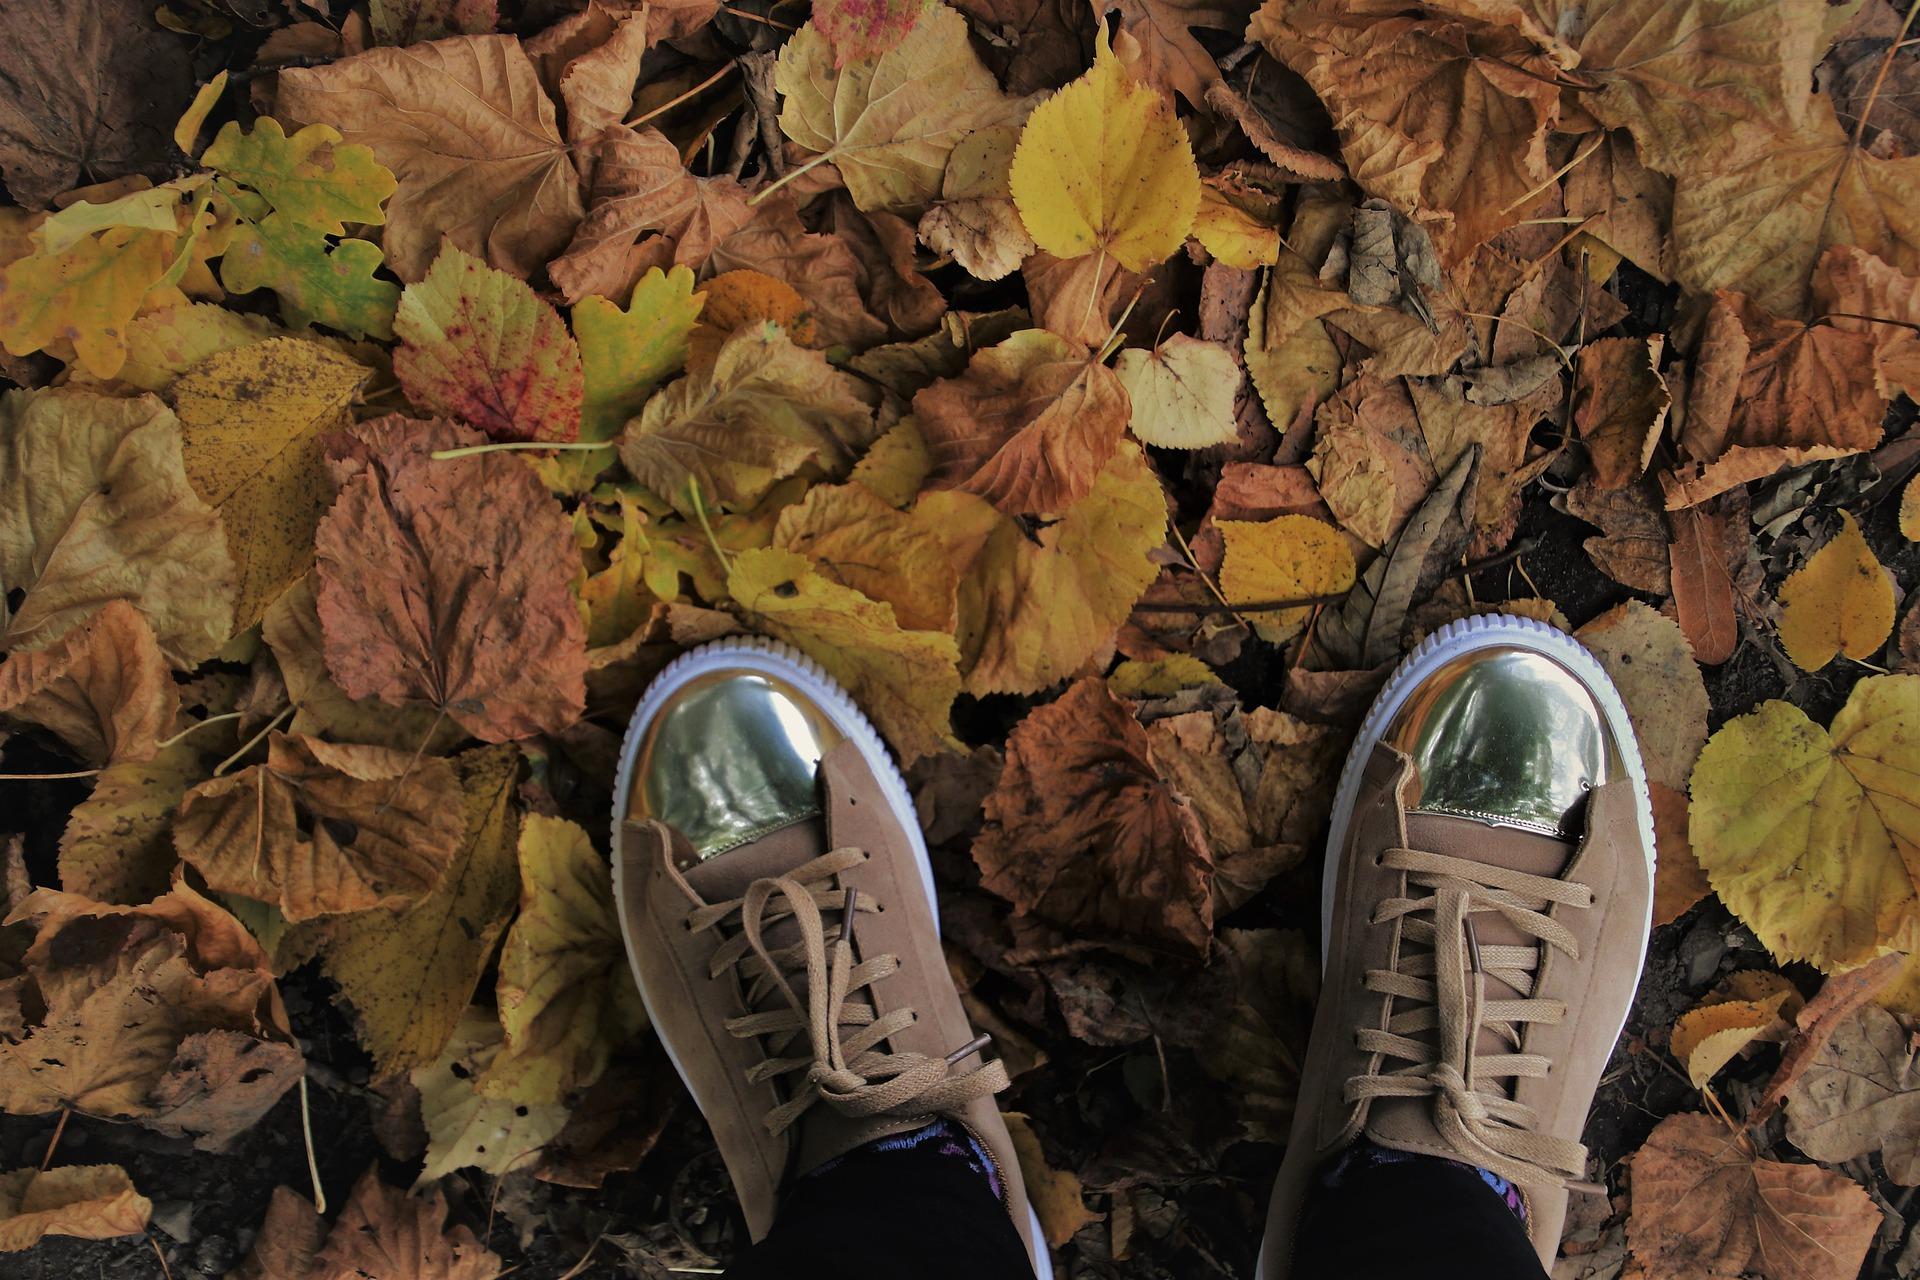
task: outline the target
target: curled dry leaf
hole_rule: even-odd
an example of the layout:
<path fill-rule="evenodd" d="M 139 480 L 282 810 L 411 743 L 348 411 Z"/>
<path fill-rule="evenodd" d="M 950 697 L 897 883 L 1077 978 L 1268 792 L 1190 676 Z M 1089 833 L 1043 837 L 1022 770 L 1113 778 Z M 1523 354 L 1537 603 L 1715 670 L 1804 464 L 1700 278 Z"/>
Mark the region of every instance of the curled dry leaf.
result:
<path fill-rule="evenodd" d="M 179 711 L 179 697 L 166 662 L 144 618 L 126 600 L 112 600 L 45 651 L 13 653 L 0 667 L 0 718 L 42 726 L 62 739 L 78 757 L 94 765 L 152 760 L 161 738 L 170 734 Z"/>
<path fill-rule="evenodd" d="M 433 450 L 476 443 L 477 435 L 442 419 L 423 423 L 392 415 L 334 434 L 327 439 L 328 464 L 340 493 L 317 530 L 317 597 L 328 671 L 349 697 L 428 702 L 484 741 L 506 741 L 544 730 L 559 731 L 578 719 L 584 704 L 585 630 L 568 586 L 578 563 L 578 551 L 558 506 L 520 461 L 497 453 L 435 462 Z"/>
<path fill-rule="evenodd" d="M 1755 999 L 1738 999 L 1704 1002 L 1684 1015 L 1673 1026 L 1670 1048 L 1673 1057 L 1683 1064 L 1695 1088 L 1706 1089 L 1709 1081 L 1741 1052 L 1782 1024 L 1782 1007 L 1794 993 L 1790 985 Z"/>
<path fill-rule="evenodd" d="M 148 1198 L 138 1193 L 126 1172 L 115 1164 L 37 1169 L 29 1168 L 0 1173 L 0 1253 L 31 1249 L 47 1234 L 100 1240 L 144 1232 L 153 1206 Z"/>
<path fill-rule="evenodd" d="M 1852 515 L 1843 511 L 1841 532 L 1820 548 L 1782 585 L 1779 596 L 1782 607 L 1779 636 L 1787 655 L 1801 670 L 1818 671 L 1840 654 L 1859 661 L 1873 657 L 1891 636 L 1895 611 L 1894 586 L 1873 554 Z"/>
<path fill-rule="evenodd" d="M 1725 517 L 1705 507 L 1690 507 L 1670 513 L 1671 539 L 1669 546 L 1670 581 L 1676 618 L 1699 663 L 1716 666 L 1731 657 L 1739 641 L 1739 627 L 1735 607 L 1732 577 L 1724 557 Z"/>
<path fill-rule="evenodd" d="M 313 1280 L 352 1280 L 356 1277 L 391 1277 L 395 1280 L 495 1280 L 501 1273 L 501 1261 L 466 1226 L 447 1227 L 448 1208 L 444 1194 L 437 1189 L 429 1196 L 412 1196 L 381 1183 L 376 1165 L 361 1176 L 316 1259 Z"/>
<path fill-rule="evenodd" d="M 1597 487 L 1616 490 L 1637 480 L 1646 470 L 1661 439 L 1672 397 L 1658 369 L 1664 341 L 1657 335 L 1651 339 L 1605 338 L 1582 347 L 1574 391 L 1574 425 L 1587 447 Z"/>

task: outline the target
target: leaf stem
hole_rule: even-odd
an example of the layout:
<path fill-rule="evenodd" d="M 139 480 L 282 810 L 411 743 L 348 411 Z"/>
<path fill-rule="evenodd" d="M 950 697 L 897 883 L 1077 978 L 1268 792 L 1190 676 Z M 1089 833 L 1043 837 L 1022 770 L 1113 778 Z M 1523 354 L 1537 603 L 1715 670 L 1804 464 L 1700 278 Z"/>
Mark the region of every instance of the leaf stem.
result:
<path fill-rule="evenodd" d="M 241 718 L 244 714 L 240 710 L 207 717 L 194 722 L 179 732 L 165 739 L 159 740 L 156 744 L 156 749 L 164 749 L 175 745 L 197 730 L 210 725 Z"/>
<path fill-rule="evenodd" d="M 637 128 L 682 104 L 701 93 L 738 67 L 737 60 L 730 60 L 718 70 L 696 85 L 664 103 L 625 121 L 628 127 Z"/>
<path fill-rule="evenodd" d="M 755 206 L 782 187 L 832 158 L 833 151 L 821 153 L 782 176 L 750 197 L 746 203 L 750 206 Z"/>
<path fill-rule="evenodd" d="M 1524 205 L 1563 177 L 1589 157 L 1605 142 L 1607 135 L 1604 131 L 1595 136 L 1593 141 L 1553 174 L 1500 210 L 1502 214 L 1510 213 Z"/>
<path fill-rule="evenodd" d="M 788 24 L 782 23 L 767 17 L 736 8 L 732 5 L 722 4 L 719 8 L 731 15 L 745 20 L 760 23 L 787 32 L 797 32 L 799 28 Z"/>
<path fill-rule="evenodd" d="M 212 770 L 212 776 L 217 777 L 242 758 L 256 745 L 278 726 L 282 720 L 290 718 L 294 711 L 293 707 L 289 706 L 273 717 L 251 738 Z"/>
<path fill-rule="evenodd" d="M 615 448 L 617 442 L 609 440 L 602 442 L 496 442 L 433 451 L 429 456 L 434 460 L 447 460 L 497 452 L 521 450 L 584 451 Z"/>
<path fill-rule="evenodd" d="M 71 1114 L 71 1107 L 63 1106 L 55 1129 L 49 1141 L 39 1167 L 44 1172 L 50 1165 Z"/>
<path fill-rule="evenodd" d="M 316 1212 L 322 1215 L 326 1214 L 327 1204 L 317 1165 L 313 1140 L 307 1075 L 303 1069 L 300 1079 L 301 1116 L 308 1168 Z"/>
<path fill-rule="evenodd" d="M 1859 148 L 1873 107 L 1890 71 L 1895 53 L 1902 46 L 1920 11 L 1920 0 L 1912 0 L 1899 30 L 1883 56 L 1871 87 L 1858 115 L 1850 146 Z"/>
<path fill-rule="evenodd" d="M 730 577 L 733 563 L 719 542 L 710 523 L 702 497 L 697 479 L 689 478 L 689 493 L 696 517 L 717 558 Z"/>

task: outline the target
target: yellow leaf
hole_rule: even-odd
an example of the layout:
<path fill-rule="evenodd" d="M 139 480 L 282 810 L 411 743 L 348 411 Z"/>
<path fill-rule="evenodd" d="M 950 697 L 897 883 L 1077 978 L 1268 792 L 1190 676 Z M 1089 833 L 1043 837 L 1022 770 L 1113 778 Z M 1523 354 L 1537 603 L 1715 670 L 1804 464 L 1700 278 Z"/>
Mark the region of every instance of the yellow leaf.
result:
<path fill-rule="evenodd" d="M 227 85 L 228 73 L 222 70 L 199 89 L 189 106 L 176 123 L 172 135 L 173 142 L 180 151 L 191 157 L 195 155 L 198 138 L 205 121 Z"/>
<path fill-rule="evenodd" d="M 609 523 L 609 528 L 617 528 L 620 537 L 607 553 L 607 567 L 589 575 L 583 570 L 576 589 L 587 628 L 587 643 L 590 649 L 613 645 L 627 638 L 645 622 L 656 595 L 645 585 L 649 566 L 648 540 L 642 528 L 647 516 L 631 498 L 620 494 L 618 524 Z M 585 523 L 589 528 L 600 519 L 590 518 L 584 505 L 575 515 L 576 524 Z"/>
<path fill-rule="evenodd" d="M 902 629 L 951 631 L 954 619 L 957 578 L 942 542 L 914 516 L 895 510 L 859 484 L 813 487 L 800 502 L 782 511 L 774 531 L 772 545 L 810 557 L 821 574 L 874 600 L 890 604 Z"/>
<path fill-rule="evenodd" d="M 501 1024 L 489 1010 L 468 1008 L 435 1061 L 411 1072 L 411 1081 L 420 1094 L 420 1116 L 429 1137 L 424 1165 L 415 1186 L 423 1187 L 458 1169 L 473 1167 L 493 1176 L 528 1167 L 539 1159 L 540 1150 L 564 1128 L 569 1108 L 554 1102 L 533 1102 L 483 1095 L 478 1084 L 499 1061 L 505 1046 Z"/>
<path fill-rule="evenodd" d="M 315 529 L 334 493 L 322 467 L 321 435 L 351 422 L 350 406 L 373 371 L 318 344 L 290 338 L 280 338 L 214 354 L 181 376 L 169 394 L 181 423 L 185 472 L 197 495 L 219 512 L 239 579 L 233 628 L 242 631 L 261 619 L 268 605 L 312 565 Z"/>
<path fill-rule="evenodd" d="M 920 492 L 933 468 L 933 460 L 917 422 L 911 415 L 907 415 L 875 441 L 853 469 L 849 479 L 864 486 L 891 505 L 901 508 L 910 505 Z"/>
<path fill-rule="evenodd" d="M 172 235 L 179 231 L 179 215 L 186 186 L 170 184 L 160 187 L 144 187 L 99 204 L 86 200 L 78 200 L 39 222 L 30 233 L 31 239 L 40 252 L 50 255 L 60 255 L 91 233 L 114 228 L 156 231 Z"/>
<path fill-rule="evenodd" d="M 797 647 L 848 688 L 906 764 L 944 749 L 960 749 L 949 724 L 951 705 L 959 690 L 958 653 L 952 636 L 940 631 L 903 629 L 892 607 L 830 580 L 805 556 L 778 548 L 764 548 L 735 556 L 728 577 L 727 590 L 755 628 Z"/>
<path fill-rule="evenodd" d="M 924 495 L 916 509 L 945 541 L 962 575 L 957 633 L 969 693 L 1032 693 L 1073 675 L 1110 642 L 1158 571 L 1149 555 L 1165 541 L 1166 495 L 1138 447 L 1124 441 L 1113 461 L 1094 481 L 1092 491 L 1052 523 L 1032 532 L 985 501 L 957 490 Z"/>
<path fill-rule="evenodd" d="M 1142 271 L 1175 253 L 1191 228 L 1201 199 L 1199 177 L 1187 138 L 1164 95 L 1131 79 L 1110 47 L 1102 27 L 1093 68 L 1035 110 L 1023 130 L 1011 169 L 1011 191 L 1025 227 L 1039 247 L 1062 259 L 1103 252 L 1130 271 Z"/>
<path fill-rule="evenodd" d="M 1335 527 L 1306 515 L 1283 515 L 1265 522 L 1218 521 L 1226 547 L 1220 578 L 1221 590 L 1231 605 L 1343 593 L 1354 584 L 1356 567 L 1350 544 Z M 1311 606 L 1303 605 L 1247 615 L 1258 634 L 1269 643 L 1280 644 L 1296 635 L 1311 613 Z"/>
<path fill-rule="evenodd" d="M 1757 1000 L 1732 1000 L 1701 1004 L 1684 1015 L 1674 1025 L 1669 1049 L 1675 1059 L 1683 1064 L 1695 1088 L 1702 1088 L 1744 1048 L 1761 1038 L 1781 1020 L 1781 1009 L 1790 993 L 1781 990 Z"/>
<path fill-rule="evenodd" d="M 1224 345 L 1175 333 L 1153 352 L 1131 347 L 1120 352 L 1114 370 L 1131 399 L 1130 429 L 1143 442 L 1161 447 L 1192 449 L 1230 442 L 1238 438 L 1233 406 L 1240 381 L 1240 368 Z"/>
<path fill-rule="evenodd" d="M 398 188 L 393 173 L 375 159 L 373 150 L 365 145 L 343 145 L 340 132 L 326 124 L 309 124 L 289 137 L 275 118 L 262 115 L 249 134 L 235 121 L 226 123 L 201 158 L 201 163 L 229 182 L 249 188 L 266 198 L 281 218 L 334 235 L 343 234 L 345 222 L 379 225 L 386 220 L 382 204 Z"/>
<path fill-rule="evenodd" d="M 28 355 L 58 341 L 70 342 L 81 367 L 95 378 L 113 378 L 126 358 L 124 332 L 146 295 L 167 271 L 176 237 L 170 232 L 114 227 L 85 237 L 58 254 L 36 253 L 13 261 L 0 276 L 0 341 L 14 356 Z"/>
<path fill-rule="evenodd" d="M 503 946 L 497 990 L 499 1020 L 506 1034 L 507 1048 L 477 1080 L 482 1095 L 530 1104 L 554 1103 L 597 1082 L 616 1050 L 647 1024 L 645 1010 L 630 971 L 613 905 L 610 867 L 578 824 L 531 813 L 523 820 L 519 841 L 521 908 Z"/>
<path fill-rule="evenodd" d="M 1047 1163 L 1039 1139 L 1026 1115 L 1011 1111 L 1005 1117 L 1017 1160 L 1031 1200 L 1040 1219 L 1047 1245 L 1051 1248 L 1060 1248 L 1083 1227 L 1100 1220 L 1101 1215 L 1090 1211 L 1084 1206 L 1080 1181 L 1074 1173 L 1055 1169 Z"/>
<path fill-rule="evenodd" d="M 111 383 L 157 393 L 165 391 L 183 373 L 212 355 L 288 334 L 268 317 L 238 313 L 210 303 L 195 303 L 146 312 L 136 317 L 126 330 L 127 357 Z M 75 367 L 67 385 L 86 385 L 100 381 Z"/>
<path fill-rule="evenodd" d="M 1899 508 L 1898 521 L 1901 534 L 1909 541 L 1920 542 L 1920 475 L 1916 475 L 1904 488 Z"/>
<path fill-rule="evenodd" d="M 1676 792 L 1684 790 L 1694 762 L 1707 737 L 1709 700 L 1704 683 L 1683 632 L 1675 621 L 1639 601 L 1629 601 L 1586 623 L 1576 635 L 1613 678 L 1627 709 L 1643 754 L 1648 779 Z"/>
<path fill-rule="evenodd" d="M 353 1011 L 360 1040 L 381 1076 L 422 1066 L 439 1057 L 460 1020 L 517 899 L 516 858 L 518 823 L 513 801 L 521 761 L 517 747 L 501 746 L 467 751 L 451 760 L 463 792 L 464 833 L 440 887 L 399 912 L 370 911 L 340 920 L 323 956 L 323 967 Z"/>
<path fill-rule="evenodd" d="M 1828 973 L 1855 967 L 1891 949 L 1920 950 L 1920 805 L 1910 781 L 1920 770 L 1920 676 L 1873 677 L 1860 682 L 1826 731 L 1789 703 L 1774 700 L 1726 725 L 1708 741 L 1692 772 L 1689 839 L 1715 891 L 1780 960 L 1806 959 Z"/>
<path fill-rule="evenodd" d="M 1783 610 L 1778 633 L 1787 655 L 1801 670 L 1816 671 L 1826 666 L 1838 653 L 1862 661 L 1876 653 L 1892 631 L 1895 608 L 1894 589 L 1851 515 L 1842 511 L 1842 530 L 1783 583 L 1779 596 Z"/>
<path fill-rule="evenodd" d="M 28 1250 L 49 1234 L 99 1240 L 142 1233 L 151 1214 L 151 1202 L 136 1191 L 130 1178 L 120 1166 L 104 1165 L 15 1170 L 0 1175 L 0 1251 Z"/>
<path fill-rule="evenodd" d="M 1213 257 L 1228 266 L 1246 271 L 1278 262 L 1281 240 L 1278 228 L 1255 218 L 1230 201 L 1211 185 L 1203 185 L 1191 233 Z"/>
<path fill-rule="evenodd" d="M 1121 663 L 1108 677 L 1108 686 L 1116 696 L 1132 699 L 1168 696 L 1190 687 L 1223 684 L 1218 676 L 1201 660 L 1186 654 L 1171 654 L 1161 658 L 1149 660 L 1129 660 Z"/>
<path fill-rule="evenodd" d="M 1264 283 L 1251 313 L 1243 361 L 1271 422 L 1281 431 L 1292 425 L 1303 408 L 1310 410 L 1337 387 L 1342 361 L 1321 317 L 1345 304 L 1344 295 L 1319 288 L 1313 273 L 1301 259 L 1290 253 L 1283 255 Z"/>

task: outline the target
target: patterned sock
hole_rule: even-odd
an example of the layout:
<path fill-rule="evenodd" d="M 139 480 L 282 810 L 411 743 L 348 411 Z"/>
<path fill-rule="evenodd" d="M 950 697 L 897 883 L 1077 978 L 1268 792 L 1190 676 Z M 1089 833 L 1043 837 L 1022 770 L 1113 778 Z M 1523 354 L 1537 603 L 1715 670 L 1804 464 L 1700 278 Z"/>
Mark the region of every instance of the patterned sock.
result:
<path fill-rule="evenodd" d="M 963 1127 L 943 1117 L 937 1119 L 918 1129 L 877 1139 L 824 1162 L 804 1175 L 808 1179 L 817 1177 L 835 1168 L 848 1159 L 859 1156 L 914 1152 L 962 1162 L 987 1184 L 996 1200 L 1003 1197 L 1001 1181 L 990 1156 Z"/>
<path fill-rule="evenodd" d="M 1498 1195 L 1524 1226 L 1528 1218 L 1524 1199 L 1519 1189 L 1508 1180 L 1488 1170 L 1447 1158 L 1400 1151 L 1379 1146 L 1363 1138 L 1326 1165 L 1321 1171 L 1320 1182 L 1324 1188 L 1334 1189 L 1361 1171 L 1386 1165 L 1425 1160 L 1435 1160 L 1474 1172 Z"/>

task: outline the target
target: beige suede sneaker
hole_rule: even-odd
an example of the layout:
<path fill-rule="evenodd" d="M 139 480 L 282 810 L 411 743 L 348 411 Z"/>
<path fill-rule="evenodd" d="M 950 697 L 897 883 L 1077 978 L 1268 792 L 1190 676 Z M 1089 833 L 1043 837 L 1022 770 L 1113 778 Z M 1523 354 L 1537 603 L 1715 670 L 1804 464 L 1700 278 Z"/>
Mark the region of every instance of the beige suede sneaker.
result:
<path fill-rule="evenodd" d="M 995 1097 L 1009 1079 L 966 1019 L 942 952 L 932 874 L 911 797 L 879 736 L 840 687 L 808 658 L 769 640 L 726 640 L 683 654 L 648 688 L 627 731 L 616 788 L 614 886 L 619 918 L 637 983 L 667 1053 L 711 1127 L 755 1242 L 766 1236 L 790 1179 L 863 1143 L 947 1117 L 968 1129 L 994 1160 L 1009 1210 L 1040 1280 L 1051 1280 L 1052 1270 Z"/>
<path fill-rule="evenodd" d="M 1461 1161 L 1509 1178 L 1526 1196 L 1529 1232 L 1544 1266 L 1551 1267 L 1565 1220 L 1569 1186 L 1585 1177 L 1586 1152 L 1579 1142 L 1597 1084 L 1632 1004 L 1650 931 L 1654 857 L 1651 812 L 1639 752 L 1620 696 L 1599 664 L 1570 636 L 1533 620 L 1495 614 L 1458 620 L 1428 638 L 1393 674 L 1362 724 L 1336 793 L 1323 887 L 1323 982 L 1290 1139 L 1271 1204 L 1259 1269 L 1264 1280 L 1284 1280 L 1290 1270 L 1296 1225 L 1319 1168 L 1356 1141 Z"/>

